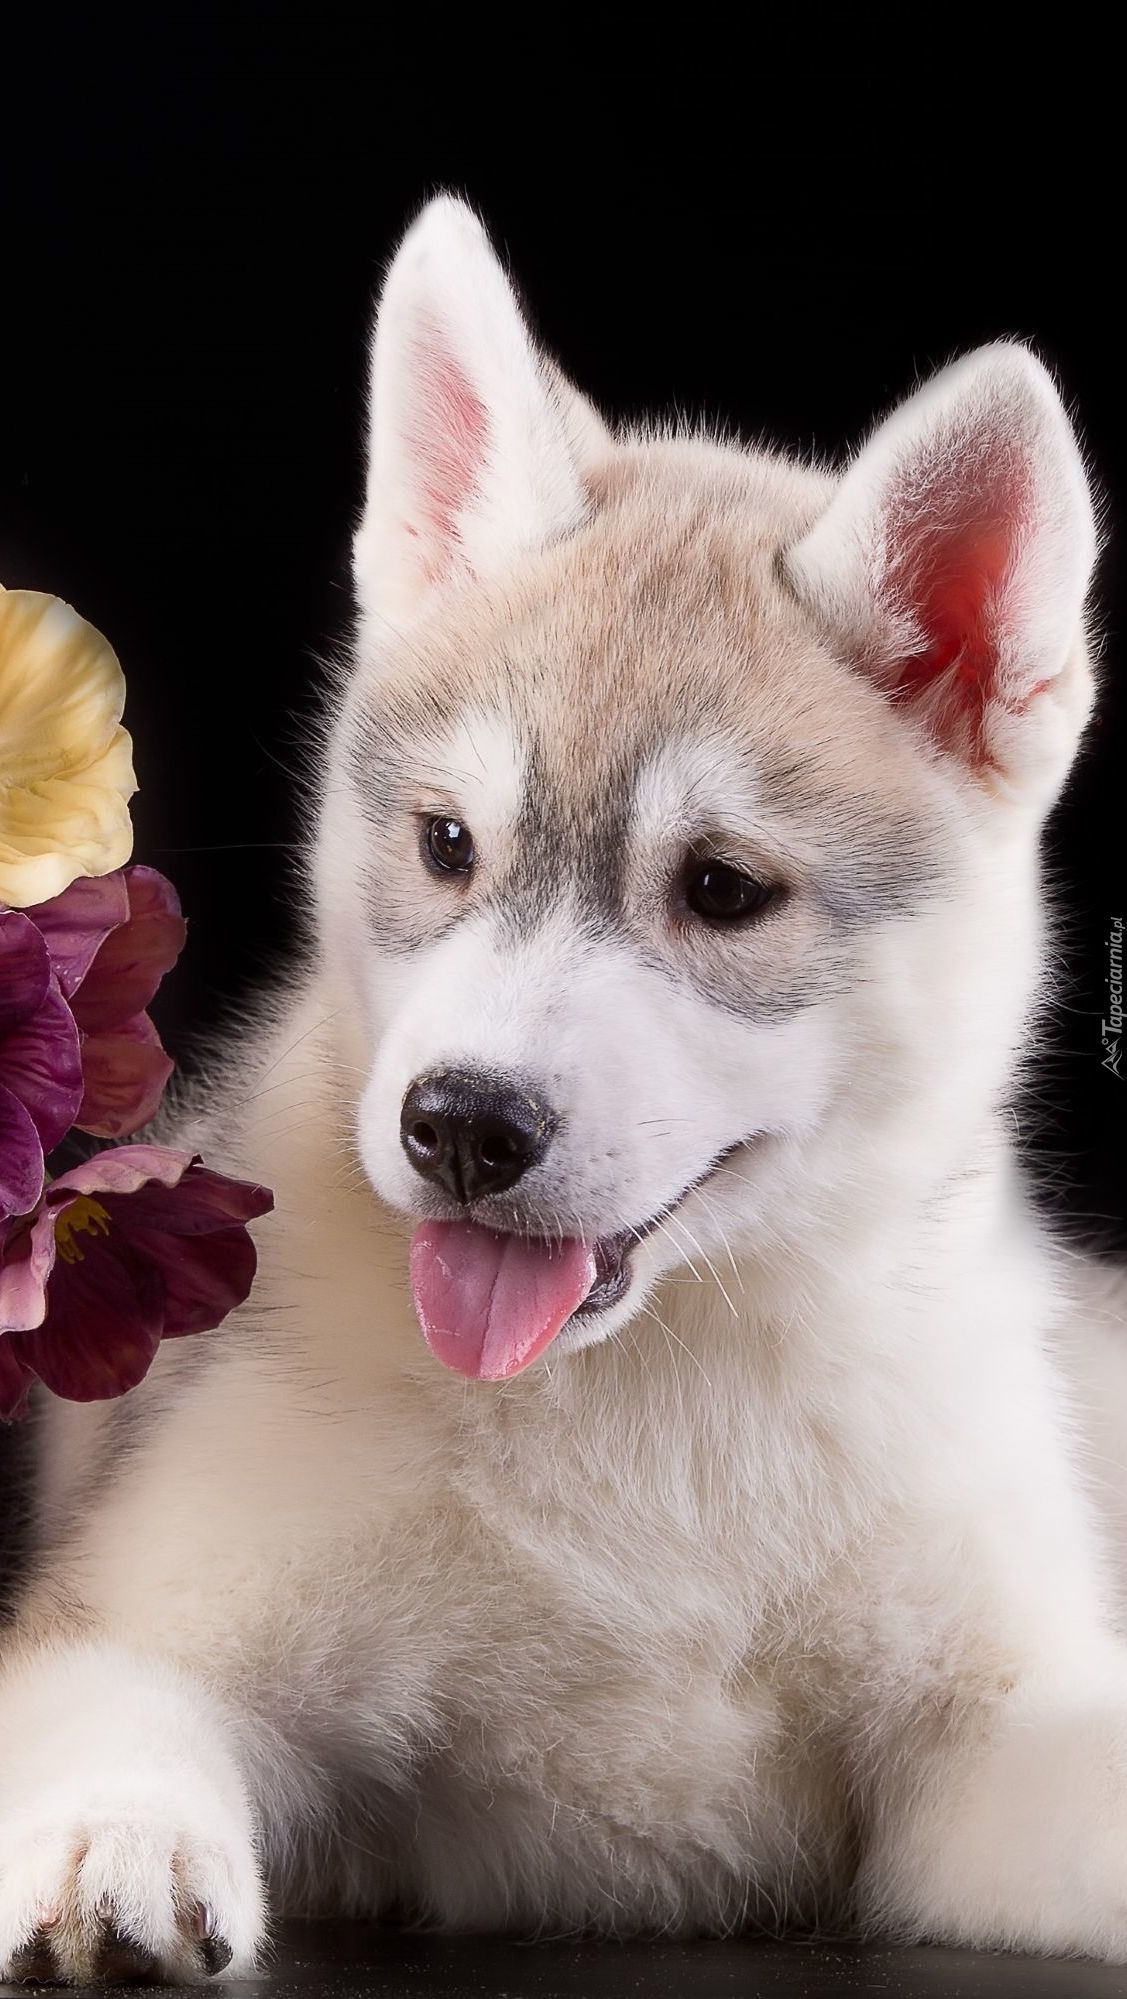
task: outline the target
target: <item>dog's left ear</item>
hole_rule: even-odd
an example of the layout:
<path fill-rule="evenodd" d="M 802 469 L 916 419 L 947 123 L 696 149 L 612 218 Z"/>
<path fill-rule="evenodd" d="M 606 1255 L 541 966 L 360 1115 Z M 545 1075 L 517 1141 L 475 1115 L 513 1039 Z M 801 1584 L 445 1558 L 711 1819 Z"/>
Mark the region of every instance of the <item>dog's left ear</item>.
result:
<path fill-rule="evenodd" d="M 792 584 L 854 661 L 945 750 L 997 790 L 1039 806 L 1051 802 L 1071 761 L 1090 705 L 1091 681 L 1084 641 L 1083 610 L 1098 546 L 1092 504 L 1080 453 L 1052 379 L 1032 354 L 1019 344 L 1001 343 L 978 350 L 939 374 L 891 415 L 847 469 L 828 508 L 783 561 Z"/>
<path fill-rule="evenodd" d="M 354 547 L 354 573 L 361 610 L 379 626 L 407 626 L 442 590 L 495 574 L 524 550 L 543 544 L 582 521 L 589 505 L 583 475 L 609 439 L 597 416 L 533 342 L 503 270 L 476 215 L 462 202 L 443 195 L 430 203 L 409 230 L 391 264 L 378 309 L 372 352 L 369 461 L 365 509 Z"/>

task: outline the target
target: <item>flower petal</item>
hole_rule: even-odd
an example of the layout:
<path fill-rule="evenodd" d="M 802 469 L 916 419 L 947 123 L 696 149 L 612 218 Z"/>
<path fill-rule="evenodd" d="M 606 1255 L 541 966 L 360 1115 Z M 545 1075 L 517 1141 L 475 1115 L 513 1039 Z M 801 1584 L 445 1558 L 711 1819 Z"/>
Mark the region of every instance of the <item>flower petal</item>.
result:
<path fill-rule="evenodd" d="M 22 1418 L 26 1413 L 29 1392 L 36 1378 L 17 1358 L 9 1340 L 0 1334 L 0 1421 L 10 1422 Z"/>
<path fill-rule="evenodd" d="M 85 1401 L 121 1395 L 146 1375 L 159 1344 L 163 1313 L 163 1284 L 161 1274 L 119 1248 L 114 1254 L 90 1250 L 69 1262 L 58 1257 L 51 1277 L 47 1319 L 36 1331 L 8 1334 L 17 1362 L 30 1369 L 55 1393 L 70 1400 Z"/>
<path fill-rule="evenodd" d="M 125 680 L 115 654 L 102 635 L 60 598 L 27 589 L 0 593 L 0 741 L 3 745 L 3 772 L 6 785 L 28 788 L 61 773 L 84 769 L 107 748 L 119 724 L 125 700 Z"/>
<path fill-rule="evenodd" d="M 123 872 L 128 902 L 128 918 L 106 938 L 76 996 L 74 1013 L 84 1033 L 102 1033 L 144 1012 L 152 1000 L 165 973 L 174 965 L 185 943 L 186 927 L 175 889 L 157 870 L 134 865 Z"/>
<path fill-rule="evenodd" d="M 273 1208 L 273 1195 L 261 1185 L 236 1180 L 201 1166 L 197 1159 L 142 1145 L 105 1152 L 63 1176 L 48 1191 L 47 1204 L 64 1203 L 77 1192 L 90 1194 L 104 1205 L 111 1218 L 111 1236 L 128 1243 L 131 1253 L 163 1276 L 165 1297 L 164 1334 L 172 1337 L 211 1329 L 248 1296 L 255 1275 L 256 1254 L 245 1224 Z M 145 1155 L 146 1178 L 128 1185 L 110 1185 L 111 1176 L 119 1179 L 125 1154 Z"/>
<path fill-rule="evenodd" d="M 36 1127 L 44 1154 L 50 1152 L 71 1129 L 82 1100 L 82 1072 L 78 1031 L 68 1006 L 53 978 L 37 1013 L 10 1031 L 0 1045 L 0 1070 L 6 1087 L 21 1100 Z"/>
<path fill-rule="evenodd" d="M 21 912 L 0 911 L 0 1082 L 24 1105 L 39 1136 L 41 1151 L 49 1151 L 69 1130 L 81 1100 L 81 1072 L 77 1027 L 52 973 L 47 944 L 33 921 Z"/>
<path fill-rule="evenodd" d="M 51 967 L 48 949 L 35 924 L 25 914 L 12 910 L 0 912 L 0 1038 L 35 1015 L 44 1000 L 51 984 Z"/>
<path fill-rule="evenodd" d="M 81 874 L 103 874 L 125 863 L 133 843 L 126 802 L 135 788 L 128 736 L 120 726 L 125 687 L 120 665 L 105 639 L 61 600 L 39 592 L 0 591 L 0 902 L 20 907 L 49 900 Z"/>
<path fill-rule="evenodd" d="M 42 1324 L 47 1310 L 47 1285 L 55 1262 L 56 1250 L 53 1218 L 41 1211 L 30 1224 L 23 1220 L 9 1224 L 0 1234 L 0 1333 L 32 1331 Z"/>
<path fill-rule="evenodd" d="M 34 1123 L 27 1109 L 11 1090 L 0 1083 L 0 1226 L 11 1216 L 24 1214 L 34 1207 L 42 1192 L 44 1175 L 43 1149 Z"/>
<path fill-rule="evenodd" d="M 189 1169 L 198 1159 L 198 1155 L 161 1146 L 141 1143 L 119 1147 L 98 1153 L 58 1176 L 47 1189 L 45 1199 L 47 1207 L 65 1206 L 77 1193 L 99 1197 L 105 1193 L 132 1194 L 152 1181 L 163 1187 L 176 1187 Z"/>
<path fill-rule="evenodd" d="M 21 908 L 55 898 L 79 875 L 103 875 L 123 866 L 132 851 L 133 834 L 127 801 L 136 788 L 128 734 L 120 729 L 107 751 L 85 770 L 62 778 L 45 779 L 32 790 L 12 788 L 0 799 L 0 902 Z"/>
<path fill-rule="evenodd" d="M 153 1119 L 174 1066 L 165 1052 L 149 1015 L 142 1013 L 109 1032 L 83 1036 L 81 1052 L 84 1094 L 75 1120 L 79 1129 L 96 1136 L 115 1139 L 127 1138 Z"/>
<path fill-rule="evenodd" d="M 273 1205 L 269 1190 L 204 1169 L 192 1155 L 144 1144 L 110 1149 L 63 1174 L 46 1189 L 33 1225 L 14 1224 L 0 1240 L 0 1299 L 5 1298 L 22 1328 L 6 1334 L 11 1364 L 40 1377 L 57 1394 L 81 1401 L 121 1394 L 144 1376 L 163 1335 L 180 1336 L 210 1329 L 247 1296 L 254 1275 L 255 1255 L 244 1222 Z M 26 1391 L 13 1371 L 11 1394 Z M 23 1330 L 37 1312 L 43 1323 Z"/>
<path fill-rule="evenodd" d="M 134 1195 L 129 1206 L 132 1229 L 161 1230 L 178 1237 L 194 1236 L 232 1225 L 241 1226 L 273 1209 L 273 1194 L 261 1185 L 234 1179 L 204 1167 L 195 1158 L 180 1184 L 172 1190 L 153 1180 Z"/>
<path fill-rule="evenodd" d="M 168 1229 L 177 1234 L 191 1234 L 250 1221 L 272 1210 L 273 1194 L 262 1185 L 233 1178 L 202 1166 L 199 1155 L 141 1142 L 104 1151 L 64 1173 L 48 1187 L 45 1198 L 48 1206 L 62 1205 L 75 1194 L 130 1196 L 129 1212 L 138 1228 Z"/>
<path fill-rule="evenodd" d="M 255 1278 L 257 1260 L 255 1246 L 243 1225 L 190 1236 L 155 1230 L 131 1231 L 131 1240 L 136 1252 L 161 1271 L 164 1281 L 163 1336 L 184 1336 L 215 1329 L 230 1312 L 245 1302 Z"/>
<path fill-rule="evenodd" d="M 120 871 L 97 878 L 77 878 L 58 896 L 25 912 L 43 937 L 64 997 L 69 1000 L 86 976 L 106 938 L 129 919 L 130 903 L 126 872 Z"/>

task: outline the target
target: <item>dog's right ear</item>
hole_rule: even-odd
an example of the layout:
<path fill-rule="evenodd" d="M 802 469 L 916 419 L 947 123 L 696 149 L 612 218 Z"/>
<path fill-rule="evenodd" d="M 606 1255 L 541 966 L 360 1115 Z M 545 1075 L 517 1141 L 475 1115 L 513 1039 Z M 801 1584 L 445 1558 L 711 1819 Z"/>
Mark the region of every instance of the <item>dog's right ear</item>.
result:
<path fill-rule="evenodd" d="M 365 508 L 354 546 L 355 583 L 361 610 L 377 627 L 408 625 L 439 590 L 498 572 L 515 556 L 579 524 L 588 508 L 582 474 L 608 436 L 596 415 L 532 343 L 513 293 L 479 221 L 462 202 L 442 196 L 429 204 L 407 234 L 394 259 L 380 300 L 372 350 L 369 457 Z"/>
<path fill-rule="evenodd" d="M 1095 516 L 1082 457 L 1054 382 L 1042 364 L 1022 344 L 1003 341 L 981 348 L 940 372 L 887 418 L 847 468 L 827 509 L 784 558 L 783 571 L 855 665 L 879 685 L 907 722 L 997 794 L 1046 806 L 1055 796 L 1074 755 L 1091 699 L 1091 676 L 1084 643 L 1084 606 L 1098 547 Z"/>

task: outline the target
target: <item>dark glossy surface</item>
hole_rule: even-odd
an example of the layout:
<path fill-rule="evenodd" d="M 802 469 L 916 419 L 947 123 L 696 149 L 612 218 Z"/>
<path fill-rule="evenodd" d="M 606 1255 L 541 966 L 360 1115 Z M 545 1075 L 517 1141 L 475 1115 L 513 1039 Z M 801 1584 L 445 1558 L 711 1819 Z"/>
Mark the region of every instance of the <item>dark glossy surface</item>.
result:
<path fill-rule="evenodd" d="M 745 1941 L 680 1945 L 571 1943 L 533 1945 L 388 1934 L 368 1924 L 294 1923 L 283 1927 L 273 1965 L 262 1979 L 217 1983 L 208 1989 L 229 1999 L 279 1999 L 280 1995 L 330 1999 L 480 1999 L 680 1999 L 728 1999 L 728 1995 L 790 1995 L 792 1999 L 820 1999 L 820 1995 L 882 1995 L 888 1999 L 995 1999 L 1106 1999 L 1127 1994 L 1127 1969 L 1053 1960 L 1033 1960 L 960 1951 L 886 1949 L 875 1946 L 780 1944 Z M 0 1986 L 0 1993 L 25 1993 L 35 1988 Z"/>

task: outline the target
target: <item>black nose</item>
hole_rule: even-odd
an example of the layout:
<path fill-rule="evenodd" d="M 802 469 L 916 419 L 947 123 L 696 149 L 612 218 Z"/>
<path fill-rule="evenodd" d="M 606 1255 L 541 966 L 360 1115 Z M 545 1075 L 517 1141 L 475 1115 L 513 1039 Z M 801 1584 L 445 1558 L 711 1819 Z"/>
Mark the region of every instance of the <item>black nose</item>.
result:
<path fill-rule="evenodd" d="M 419 1078 L 406 1093 L 401 1114 L 401 1142 L 412 1165 L 425 1179 L 437 1181 L 462 1205 L 506 1190 L 545 1155 L 557 1120 L 549 1108 L 503 1078 L 454 1072 L 443 1072 Z"/>

